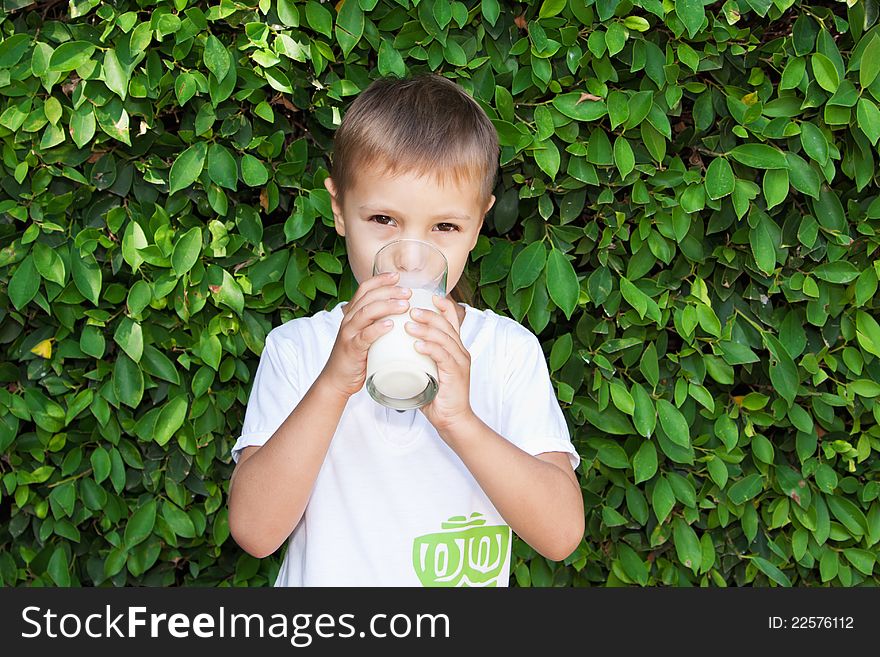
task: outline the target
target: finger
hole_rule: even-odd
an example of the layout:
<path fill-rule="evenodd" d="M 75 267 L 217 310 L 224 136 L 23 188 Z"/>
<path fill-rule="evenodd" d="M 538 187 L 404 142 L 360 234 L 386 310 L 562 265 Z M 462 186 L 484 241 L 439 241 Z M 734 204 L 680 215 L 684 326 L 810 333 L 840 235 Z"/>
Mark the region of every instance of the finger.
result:
<path fill-rule="evenodd" d="M 359 302 L 371 291 L 390 285 L 396 284 L 399 274 L 398 272 L 387 272 L 372 277 L 363 282 L 358 288 L 350 301 L 342 307 L 343 314 L 346 315 L 351 311 L 359 306 Z"/>
<path fill-rule="evenodd" d="M 464 346 L 461 341 L 460 334 L 454 325 L 452 325 L 447 317 L 438 312 L 421 308 L 412 310 L 409 315 L 417 322 L 422 325 L 431 326 L 445 333 L 464 350 Z"/>
<path fill-rule="evenodd" d="M 373 343 L 381 336 L 391 331 L 393 327 L 393 321 L 387 320 L 380 320 L 374 322 L 361 331 L 358 335 L 357 340 L 363 350 L 368 350 Z"/>
<path fill-rule="evenodd" d="M 351 313 L 346 319 L 345 331 L 352 335 L 359 333 L 378 320 L 383 320 L 392 316 L 406 313 L 408 308 L 408 300 L 391 297 L 389 298 L 376 299 L 367 303 Z"/>
<path fill-rule="evenodd" d="M 451 366 L 455 362 L 449 352 L 437 343 L 421 340 L 417 340 L 415 344 L 415 349 L 419 352 L 427 355 L 432 358 L 439 367 L 446 371 L 453 369 Z"/>
<path fill-rule="evenodd" d="M 407 332 L 424 342 L 437 345 L 443 349 L 459 367 L 469 368 L 470 356 L 466 349 L 455 339 L 446 332 L 432 326 L 408 322 L 404 325 Z"/>
<path fill-rule="evenodd" d="M 356 302 L 349 305 L 347 316 L 352 316 L 362 312 L 370 304 L 378 302 L 402 300 L 407 301 L 407 304 L 399 307 L 404 310 L 394 310 L 395 313 L 405 312 L 409 308 L 408 300 L 411 295 L 411 290 L 394 285 L 384 285 L 378 288 L 372 289 L 367 292 Z M 362 313 L 361 317 L 365 317 Z"/>
<path fill-rule="evenodd" d="M 438 307 L 440 312 L 449 322 L 455 328 L 456 332 L 460 333 L 460 324 L 459 317 L 456 306 L 456 303 L 447 297 L 438 295 L 434 295 L 432 300 L 433 300 L 434 305 Z"/>

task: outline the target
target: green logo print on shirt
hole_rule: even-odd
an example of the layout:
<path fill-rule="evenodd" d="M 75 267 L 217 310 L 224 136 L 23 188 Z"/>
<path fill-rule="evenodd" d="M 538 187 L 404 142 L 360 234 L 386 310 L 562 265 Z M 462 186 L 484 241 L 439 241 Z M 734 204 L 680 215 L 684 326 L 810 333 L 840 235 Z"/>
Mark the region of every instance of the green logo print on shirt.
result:
<path fill-rule="evenodd" d="M 441 524 L 442 531 L 417 537 L 413 545 L 413 565 L 423 587 L 489 587 L 498 586 L 500 577 L 508 560 L 511 541 L 511 531 L 508 525 L 484 526 L 486 522 L 481 513 L 472 513 L 470 517 L 456 516 Z"/>

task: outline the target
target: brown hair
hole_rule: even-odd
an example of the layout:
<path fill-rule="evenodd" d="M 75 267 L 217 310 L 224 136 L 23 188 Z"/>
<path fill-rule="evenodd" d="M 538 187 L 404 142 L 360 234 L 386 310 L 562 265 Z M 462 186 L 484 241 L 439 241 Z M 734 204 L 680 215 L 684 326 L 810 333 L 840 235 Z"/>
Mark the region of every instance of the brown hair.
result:
<path fill-rule="evenodd" d="M 457 182 L 476 179 L 481 181 L 481 205 L 487 205 L 494 189 L 499 159 L 499 148 L 497 132 L 485 112 L 465 90 L 450 80 L 430 72 L 405 79 L 381 78 L 374 81 L 352 102 L 335 134 L 331 170 L 338 202 L 342 205 L 345 191 L 353 186 L 356 173 L 361 167 L 379 167 L 382 171 L 393 174 L 404 171 L 422 175 L 430 174 L 444 183 L 451 178 Z M 452 293 L 453 300 L 472 304 L 473 291 L 464 271 Z"/>

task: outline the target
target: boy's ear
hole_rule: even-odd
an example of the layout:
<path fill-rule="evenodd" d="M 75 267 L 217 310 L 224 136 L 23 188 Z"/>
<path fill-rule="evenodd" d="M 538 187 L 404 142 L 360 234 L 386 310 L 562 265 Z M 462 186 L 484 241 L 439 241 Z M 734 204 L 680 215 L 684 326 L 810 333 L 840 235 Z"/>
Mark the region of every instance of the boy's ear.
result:
<path fill-rule="evenodd" d="M 484 221 L 485 216 L 488 212 L 493 206 L 496 199 L 495 195 L 491 195 L 488 203 L 484 211 L 481 215 L 479 219 L 479 224 L 475 235 L 473 244 L 471 245 L 471 249 L 474 248 L 481 232 Z"/>
<path fill-rule="evenodd" d="M 342 210 L 337 200 L 337 193 L 335 182 L 328 176 L 324 181 L 324 185 L 331 197 L 331 206 L 334 217 L 334 223 L 337 233 L 341 236 L 345 237 L 345 228 Z"/>
<path fill-rule="evenodd" d="M 489 211 L 493 206 L 495 202 L 496 198 L 494 195 L 490 195 L 490 198 L 488 203 L 483 213 L 483 215 L 484 215 L 489 212 Z"/>

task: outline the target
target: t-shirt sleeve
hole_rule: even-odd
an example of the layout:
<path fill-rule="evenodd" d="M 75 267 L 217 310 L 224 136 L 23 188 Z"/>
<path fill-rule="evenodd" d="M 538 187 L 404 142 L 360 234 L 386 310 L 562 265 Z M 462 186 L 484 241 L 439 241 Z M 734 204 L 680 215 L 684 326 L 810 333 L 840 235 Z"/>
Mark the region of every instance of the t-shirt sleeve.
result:
<path fill-rule="evenodd" d="M 297 368 L 295 349 L 285 349 L 275 341 L 280 339 L 270 331 L 266 338 L 263 351 L 260 357 L 246 408 L 241 433 L 233 447 L 231 454 L 233 461 L 237 463 L 242 450 L 249 446 L 263 446 L 301 400 L 301 395 L 296 374 Z"/>
<path fill-rule="evenodd" d="M 501 434 L 526 452 L 533 455 L 545 452 L 564 452 L 568 454 L 572 468 L 576 470 L 581 458 L 572 443 L 567 425 L 553 387 L 544 353 L 540 343 L 535 335 L 523 327 L 519 330 L 510 329 L 507 338 L 506 358 L 507 363 L 502 402 Z"/>

